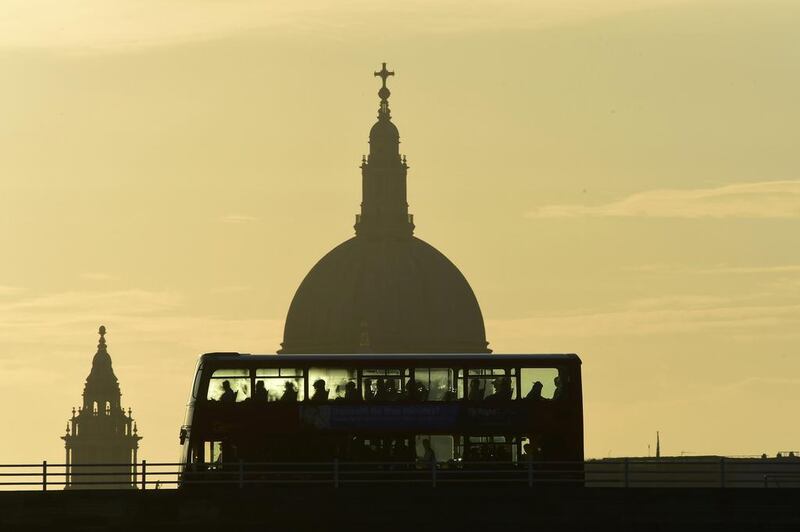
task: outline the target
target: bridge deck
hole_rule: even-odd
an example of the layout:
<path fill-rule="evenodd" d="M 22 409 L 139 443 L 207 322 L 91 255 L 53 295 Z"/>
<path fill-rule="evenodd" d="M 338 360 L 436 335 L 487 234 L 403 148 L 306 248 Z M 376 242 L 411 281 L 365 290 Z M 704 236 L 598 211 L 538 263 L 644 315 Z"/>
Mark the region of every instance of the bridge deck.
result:
<path fill-rule="evenodd" d="M 539 489 L 463 486 L 403 488 L 388 486 L 335 489 L 305 486 L 274 489 L 201 489 L 187 490 L 0 492 L 0 531 L 67 530 L 85 531 L 106 530 L 214 530 L 218 531 L 257 530 L 296 532 L 337 531 L 470 532 L 474 530 L 510 532 L 515 531 L 556 530 L 560 532 L 584 530 L 613 530 L 618 532 L 650 530 L 687 532 L 694 531 L 800 530 L 800 489 L 641 488 L 635 490 L 554 486 Z"/>

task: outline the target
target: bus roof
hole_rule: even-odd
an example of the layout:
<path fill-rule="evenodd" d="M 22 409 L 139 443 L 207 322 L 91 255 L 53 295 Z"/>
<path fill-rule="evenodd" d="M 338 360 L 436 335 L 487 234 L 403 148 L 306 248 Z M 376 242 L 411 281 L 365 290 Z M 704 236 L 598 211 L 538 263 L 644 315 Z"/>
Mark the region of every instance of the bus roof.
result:
<path fill-rule="evenodd" d="M 462 360 L 489 361 L 502 358 L 504 362 L 516 361 L 523 362 L 581 363 L 579 356 L 573 353 L 555 354 L 525 354 L 445 353 L 423 354 L 419 353 L 407 354 L 396 353 L 384 354 L 255 354 L 232 352 L 213 352 L 204 354 L 200 358 L 204 361 L 219 361 L 264 362 L 276 360 L 306 362 L 318 360 L 355 361 L 361 362 L 395 360 L 458 361 Z"/>

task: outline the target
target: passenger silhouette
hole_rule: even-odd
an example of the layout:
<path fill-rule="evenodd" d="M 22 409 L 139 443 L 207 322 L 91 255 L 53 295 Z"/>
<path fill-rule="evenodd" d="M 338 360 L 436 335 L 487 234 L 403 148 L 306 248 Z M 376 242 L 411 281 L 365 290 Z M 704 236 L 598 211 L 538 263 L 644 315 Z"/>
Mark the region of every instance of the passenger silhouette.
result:
<path fill-rule="evenodd" d="M 386 400 L 393 401 L 397 399 L 398 395 L 398 391 L 396 385 L 396 379 L 386 379 Z"/>
<path fill-rule="evenodd" d="M 473 401 L 478 401 L 484 399 L 484 389 L 481 388 L 481 384 L 480 380 L 476 378 L 471 380 L 469 386 L 468 396 L 468 400 Z"/>
<path fill-rule="evenodd" d="M 238 391 L 233 391 L 228 380 L 224 380 L 222 384 L 223 392 L 219 399 L 222 403 L 227 404 L 232 404 L 236 402 Z"/>
<path fill-rule="evenodd" d="M 284 387 L 284 391 L 279 401 L 288 402 L 297 402 L 298 394 L 296 387 L 292 381 L 286 381 Z"/>
<path fill-rule="evenodd" d="M 326 383 L 323 379 L 317 379 L 313 384 L 314 392 L 311 398 L 311 402 L 325 402 L 328 400 L 329 392 L 325 387 Z"/>
<path fill-rule="evenodd" d="M 561 399 L 564 394 L 563 385 L 563 381 L 560 375 L 554 378 L 555 390 L 552 399 L 556 400 L 557 399 Z"/>
<path fill-rule="evenodd" d="M 374 395 L 374 399 L 378 401 L 384 401 L 388 400 L 388 391 L 386 383 L 383 378 L 378 378 L 376 382 L 376 390 Z"/>
<path fill-rule="evenodd" d="M 265 385 L 263 381 L 258 381 L 256 384 L 254 393 L 253 400 L 259 402 L 267 402 L 269 397 L 268 391 L 266 390 Z"/>
<path fill-rule="evenodd" d="M 512 381 L 511 377 L 507 376 L 503 378 L 502 396 L 501 399 L 506 400 L 511 400 L 513 397 L 513 388 Z"/>
<path fill-rule="evenodd" d="M 357 389 L 356 383 L 352 381 L 348 381 L 345 386 L 345 390 L 343 400 L 351 402 L 356 402 L 360 399 Z"/>
<path fill-rule="evenodd" d="M 372 379 L 365 379 L 363 383 L 364 389 L 364 398 L 367 402 L 375 399 L 375 393 L 372 389 Z"/>
<path fill-rule="evenodd" d="M 486 400 L 496 401 L 497 400 L 507 400 L 512 398 L 512 391 L 510 379 L 509 377 L 497 377 L 493 382 L 494 393 L 493 393 L 486 397 Z"/>
<path fill-rule="evenodd" d="M 409 378 L 406 385 L 406 398 L 410 401 L 415 402 L 424 400 L 424 393 L 425 389 L 423 385 L 418 381 Z"/>
<path fill-rule="evenodd" d="M 430 390 L 421 382 L 415 380 L 417 387 L 417 392 L 420 401 L 427 401 L 430 393 Z"/>
<path fill-rule="evenodd" d="M 435 453 L 428 438 L 422 439 L 422 444 L 424 451 L 423 456 L 420 461 L 425 464 L 431 466 L 431 467 L 436 465 L 437 461 Z"/>
<path fill-rule="evenodd" d="M 543 399 L 542 393 L 543 385 L 540 381 L 533 382 L 533 384 L 531 389 L 526 396 L 525 399 L 533 400 L 538 401 Z"/>

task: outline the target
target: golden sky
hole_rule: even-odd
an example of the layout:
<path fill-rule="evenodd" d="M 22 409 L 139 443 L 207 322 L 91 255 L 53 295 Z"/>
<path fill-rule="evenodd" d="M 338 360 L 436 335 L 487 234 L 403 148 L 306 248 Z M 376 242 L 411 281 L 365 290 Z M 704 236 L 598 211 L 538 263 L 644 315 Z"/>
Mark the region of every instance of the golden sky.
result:
<path fill-rule="evenodd" d="M 800 352 L 800 133 L 800 4 L 795 1 L 614 0 L 345 2 L 292 2 L 184 0 L 5 0 L 0 9 L 0 421 L 19 438 L 0 438 L 2 462 L 63 461 L 61 435 L 72 405 L 78 404 L 102 323 L 108 327 L 108 343 L 126 406 L 132 406 L 143 438 L 141 458 L 170 461 L 178 456 L 177 435 L 196 357 L 205 351 L 275 352 L 292 295 L 306 272 L 330 248 L 349 237 L 360 200 L 360 161 L 378 105 L 373 71 L 385 60 L 393 70 L 391 105 L 409 163 L 409 199 L 419 235 L 456 262 L 475 290 L 485 316 L 489 343 L 496 352 L 578 352 L 583 358 L 587 456 L 644 455 L 660 429 L 664 453 L 758 454 L 800 448 Z"/>

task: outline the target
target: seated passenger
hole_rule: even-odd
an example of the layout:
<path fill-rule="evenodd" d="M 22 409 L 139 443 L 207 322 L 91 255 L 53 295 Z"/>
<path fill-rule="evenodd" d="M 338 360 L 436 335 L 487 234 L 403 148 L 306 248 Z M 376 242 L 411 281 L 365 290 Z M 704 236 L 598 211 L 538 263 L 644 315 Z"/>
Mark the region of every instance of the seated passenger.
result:
<path fill-rule="evenodd" d="M 363 383 L 364 389 L 364 398 L 367 402 L 375 399 L 375 394 L 372 389 L 372 379 L 365 379 Z"/>
<path fill-rule="evenodd" d="M 328 400 L 329 392 L 325 386 L 326 382 L 322 379 L 317 379 L 313 384 L 314 391 L 311 398 L 311 402 L 325 402 Z"/>
<path fill-rule="evenodd" d="M 292 381 L 286 381 L 284 387 L 285 389 L 279 401 L 286 402 L 297 402 L 298 394 L 296 387 Z"/>
<path fill-rule="evenodd" d="M 385 380 L 382 378 L 378 378 L 376 382 L 376 390 L 373 398 L 377 401 L 384 401 L 388 400 L 388 391 Z"/>
<path fill-rule="evenodd" d="M 393 401 L 398 399 L 399 393 L 396 386 L 396 379 L 386 379 L 386 400 Z"/>
<path fill-rule="evenodd" d="M 236 402 L 238 391 L 233 391 L 228 380 L 224 380 L 222 384 L 223 392 L 219 399 L 223 404 L 232 404 Z"/>
<path fill-rule="evenodd" d="M 502 390 L 501 399 L 506 400 L 511 400 L 513 397 L 513 388 L 512 381 L 511 377 L 507 376 L 503 378 L 503 385 Z"/>
<path fill-rule="evenodd" d="M 492 382 L 493 392 L 484 398 L 487 400 L 493 401 L 502 399 L 503 393 L 503 386 L 504 386 L 502 377 L 496 377 Z"/>
<path fill-rule="evenodd" d="M 493 382 L 494 393 L 486 397 L 486 400 L 509 400 L 512 396 L 511 382 L 509 377 L 497 377 Z"/>
<path fill-rule="evenodd" d="M 360 398 L 357 389 L 356 383 L 352 381 L 348 381 L 345 386 L 344 396 L 341 398 L 345 401 L 352 402 L 357 402 Z"/>
<path fill-rule="evenodd" d="M 563 383 L 560 375 L 554 378 L 555 389 L 552 400 L 561 399 L 564 394 Z"/>
<path fill-rule="evenodd" d="M 417 382 L 419 399 L 421 401 L 427 401 L 430 393 L 430 389 L 426 388 L 424 384 L 420 382 Z"/>
<path fill-rule="evenodd" d="M 435 453 L 428 438 L 422 439 L 422 444 L 424 451 L 423 457 L 420 460 L 420 462 L 431 467 L 435 467 L 437 461 Z"/>
<path fill-rule="evenodd" d="M 264 381 L 257 381 L 253 397 L 253 400 L 259 402 L 267 402 L 269 397 L 268 392 L 265 387 Z"/>
<path fill-rule="evenodd" d="M 470 381 L 468 395 L 468 400 L 473 401 L 478 401 L 483 399 L 484 397 L 485 390 L 481 387 L 481 383 L 479 379 L 475 378 Z"/>
<path fill-rule="evenodd" d="M 531 390 L 528 393 L 525 398 L 530 400 L 539 401 L 543 400 L 542 393 L 543 385 L 539 380 L 533 383 Z"/>
<path fill-rule="evenodd" d="M 425 389 L 421 382 L 408 378 L 410 379 L 407 381 L 405 395 L 407 400 L 415 402 L 424 400 L 424 391 Z"/>

